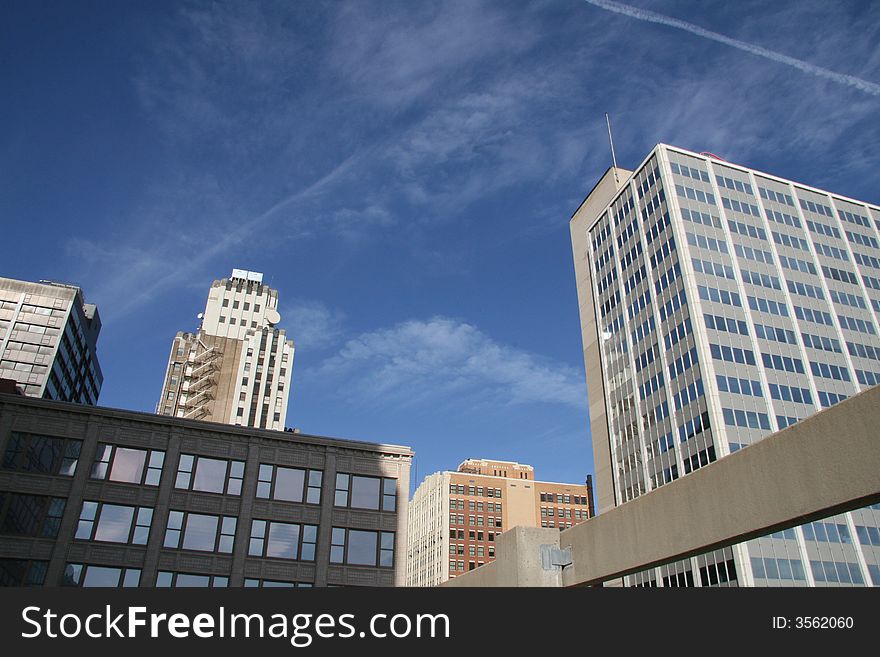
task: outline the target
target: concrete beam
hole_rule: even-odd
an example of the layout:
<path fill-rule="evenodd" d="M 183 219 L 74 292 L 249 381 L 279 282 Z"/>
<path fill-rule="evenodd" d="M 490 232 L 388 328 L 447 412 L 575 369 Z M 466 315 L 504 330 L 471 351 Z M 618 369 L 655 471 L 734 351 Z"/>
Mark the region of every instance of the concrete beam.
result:
<path fill-rule="evenodd" d="M 563 586 L 592 584 L 723 547 L 880 501 L 880 386 L 877 386 L 667 485 L 560 533 L 560 546 L 572 548 L 573 564 L 563 572 Z"/>

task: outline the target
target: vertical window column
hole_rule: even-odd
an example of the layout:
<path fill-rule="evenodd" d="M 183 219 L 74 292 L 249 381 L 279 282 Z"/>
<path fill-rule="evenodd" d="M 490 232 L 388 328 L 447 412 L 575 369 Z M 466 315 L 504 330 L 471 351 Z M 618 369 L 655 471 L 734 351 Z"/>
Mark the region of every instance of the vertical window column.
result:
<path fill-rule="evenodd" d="M 230 587 L 240 587 L 244 585 L 244 564 L 248 554 L 248 547 L 253 516 L 253 509 L 256 498 L 260 461 L 259 447 L 250 444 L 245 462 L 243 483 L 240 500 L 240 511 L 238 515 L 238 530 L 236 534 L 232 556 L 233 558 L 229 583 Z"/>
<path fill-rule="evenodd" d="M 162 548 L 167 523 L 170 500 L 174 489 L 177 465 L 180 457 L 180 439 L 169 429 L 170 434 L 166 448 L 163 466 L 164 471 L 159 482 L 159 488 L 153 515 L 153 525 L 154 529 L 150 534 L 140 580 L 141 586 L 155 586 L 158 567 L 159 553 Z"/>
<path fill-rule="evenodd" d="M 95 461 L 98 444 L 98 435 L 96 429 L 87 430 L 86 436 L 70 436 L 82 440 L 82 444 L 64 512 L 60 524 L 57 537 L 57 545 L 67 545 L 71 544 L 78 527 L 86 485 L 90 482 L 91 464 Z M 47 567 L 45 581 L 47 585 L 56 586 L 61 584 L 67 563 L 65 550 L 55 549 Z"/>
<path fill-rule="evenodd" d="M 316 552 L 316 575 L 315 586 L 327 586 L 327 574 L 330 562 L 332 522 L 332 514 L 334 503 L 337 469 L 337 451 L 335 447 L 327 447 L 325 453 L 325 462 L 323 468 L 323 474 L 321 500 L 321 512 L 318 533 Z"/>

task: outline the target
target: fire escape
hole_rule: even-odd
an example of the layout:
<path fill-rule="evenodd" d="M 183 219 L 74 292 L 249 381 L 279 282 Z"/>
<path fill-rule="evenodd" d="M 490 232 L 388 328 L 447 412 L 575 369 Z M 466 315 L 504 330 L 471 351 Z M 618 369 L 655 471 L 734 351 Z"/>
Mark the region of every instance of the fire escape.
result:
<path fill-rule="evenodd" d="M 184 409 L 184 417 L 191 419 L 200 419 L 211 413 L 217 382 L 216 374 L 219 369 L 218 361 L 221 354 L 214 346 L 208 347 L 199 339 L 197 343 L 196 353 L 190 355 L 185 374 L 183 390 L 187 395 L 185 402 L 181 402 L 180 406 Z"/>

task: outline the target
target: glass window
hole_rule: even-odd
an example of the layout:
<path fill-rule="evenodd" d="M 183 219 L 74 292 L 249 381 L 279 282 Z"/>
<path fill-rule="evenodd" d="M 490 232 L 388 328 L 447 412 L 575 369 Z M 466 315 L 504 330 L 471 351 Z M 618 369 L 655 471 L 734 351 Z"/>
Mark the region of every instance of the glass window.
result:
<path fill-rule="evenodd" d="M 381 480 L 377 478 L 357 476 L 351 476 L 351 487 L 350 506 L 354 508 L 375 509 L 379 509 L 380 505 L 380 488 Z"/>
<path fill-rule="evenodd" d="M 101 587 L 138 587 L 140 580 L 141 570 L 133 568 L 123 568 L 67 563 L 62 580 L 62 586 Z"/>
<path fill-rule="evenodd" d="M 297 555 L 300 531 L 299 525 L 285 523 L 271 522 L 269 526 L 268 538 L 265 552 L 267 557 L 275 557 L 280 558 L 295 559 Z"/>
<path fill-rule="evenodd" d="M 310 588 L 314 586 L 310 583 L 272 580 L 264 580 L 252 578 L 245 579 L 244 586 L 248 588 Z"/>
<path fill-rule="evenodd" d="M 227 461 L 200 457 L 196 461 L 195 478 L 192 486 L 192 490 L 208 492 L 220 493 L 224 492 L 227 467 Z"/>
<path fill-rule="evenodd" d="M 357 565 L 376 565 L 376 550 L 378 537 L 376 532 L 355 530 L 349 530 L 348 535 L 348 542 L 346 556 L 346 563 Z"/>
<path fill-rule="evenodd" d="M 159 571 L 157 575 L 156 587 L 210 587 L 217 588 L 228 587 L 228 576 L 212 575 L 205 575 L 167 571 Z"/>
<path fill-rule="evenodd" d="M 73 476 L 75 471 L 82 445 L 82 441 L 18 432 L 12 432 L 3 459 L 2 465 L 3 469 L 35 472 L 56 475 Z"/>
<path fill-rule="evenodd" d="M 341 473 L 336 475 L 336 488 L 335 492 L 334 505 L 344 507 L 348 506 L 349 495 L 348 495 L 350 479 L 350 475 Z"/>
<path fill-rule="evenodd" d="M 396 511 L 396 492 L 397 480 L 392 478 L 370 477 L 341 473 L 337 475 L 336 483 L 335 506 L 390 511 Z"/>
<path fill-rule="evenodd" d="M 164 461 L 165 452 L 161 450 L 146 450 L 121 447 L 103 443 L 99 443 L 91 473 L 91 478 L 150 485 L 157 486 L 159 482 Z"/>
<path fill-rule="evenodd" d="M 394 532 L 380 532 L 333 527 L 331 537 L 331 563 L 343 563 L 351 565 L 359 565 L 389 567 L 393 567 L 394 557 Z"/>
<path fill-rule="evenodd" d="M 317 539 L 317 526 L 265 521 L 254 519 L 252 525 L 248 552 L 250 556 L 264 557 L 309 561 L 315 561 L 315 547 Z"/>
<path fill-rule="evenodd" d="M 65 498 L 52 498 L 44 496 L 23 495 L 0 492 L 0 533 L 55 538 L 57 535 L 66 502 Z"/>
<path fill-rule="evenodd" d="M 257 498 L 271 499 L 283 501 L 301 502 L 305 501 L 311 504 L 320 504 L 322 477 L 322 472 L 317 470 L 309 470 L 279 466 L 268 464 L 260 464 L 257 492 Z"/>
<path fill-rule="evenodd" d="M 232 552 L 237 521 L 235 517 L 227 516 L 220 517 L 212 515 L 198 514 L 172 510 L 169 513 L 164 543 L 165 548 L 180 548 L 192 550 L 228 553 Z"/>
<path fill-rule="evenodd" d="M 153 509 L 148 507 L 135 507 L 100 503 L 89 501 L 84 501 L 75 536 L 76 539 L 145 545 L 148 539 L 152 517 Z"/>
<path fill-rule="evenodd" d="M 197 514 L 189 514 L 186 527 L 183 538 L 182 549 L 188 549 L 206 551 L 213 551 L 215 544 L 219 519 L 217 516 L 213 516 Z"/>
<path fill-rule="evenodd" d="M 240 495 L 244 473 L 244 462 L 235 460 L 230 461 L 186 454 L 181 454 L 175 484 L 175 488 L 214 493 L 225 493 L 231 495 Z"/>
<path fill-rule="evenodd" d="M 48 567 L 48 561 L 44 561 L 20 559 L 0 559 L 0 586 L 41 586 L 44 584 L 46 572 Z"/>

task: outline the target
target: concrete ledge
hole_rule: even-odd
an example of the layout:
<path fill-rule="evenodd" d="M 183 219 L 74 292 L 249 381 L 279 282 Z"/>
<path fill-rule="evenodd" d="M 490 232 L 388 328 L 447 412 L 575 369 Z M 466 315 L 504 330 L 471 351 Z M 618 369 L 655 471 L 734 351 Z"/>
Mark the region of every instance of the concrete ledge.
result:
<path fill-rule="evenodd" d="M 563 572 L 564 586 L 596 583 L 708 551 L 880 501 L 880 385 L 862 393 L 663 487 L 560 533 L 560 546 L 572 548 L 573 564 Z"/>

